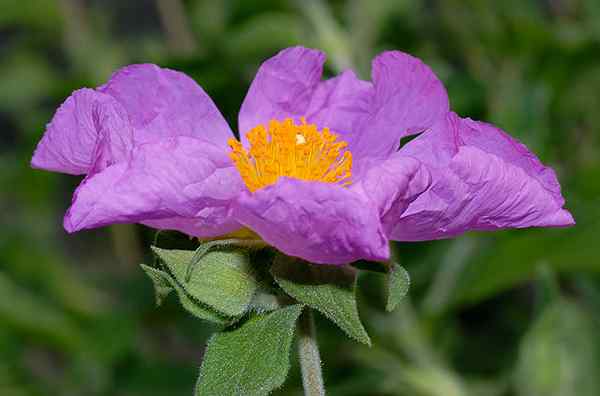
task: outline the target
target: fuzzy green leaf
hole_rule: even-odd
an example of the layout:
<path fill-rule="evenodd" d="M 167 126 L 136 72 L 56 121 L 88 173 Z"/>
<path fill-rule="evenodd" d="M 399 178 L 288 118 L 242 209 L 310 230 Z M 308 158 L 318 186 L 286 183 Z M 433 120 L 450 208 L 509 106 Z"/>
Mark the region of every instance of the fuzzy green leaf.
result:
<path fill-rule="evenodd" d="M 154 286 L 156 302 L 157 306 L 160 306 L 164 300 L 170 293 L 173 289 L 172 285 L 168 278 L 168 274 L 161 271 L 152 267 L 141 264 L 141 267 L 151 280 Z"/>
<path fill-rule="evenodd" d="M 153 247 L 154 251 L 163 262 L 178 284 L 193 298 L 211 307 L 226 316 L 234 317 L 241 316 L 248 308 L 257 287 L 257 282 L 255 278 L 247 252 L 240 249 L 229 249 L 225 251 L 211 251 L 206 253 L 196 265 L 188 281 L 185 277 L 195 251 L 181 250 L 166 250 Z"/>
<path fill-rule="evenodd" d="M 141 267 L 151 279 L 154 285 L 157 304 L 161 303 L 171 290 L 175 290 L 180 302 L 184 308 L 193 315 L 197 317 L 217 324 L 224 325 L 231 322 L 231 320 L 210 307 L 205 305 L 201 302 L 196 300 L 185 291 L 169 273 L 142 264 Z"/>
<path fill-rule="evenodd" d="M 410 286 L 410 278 L 408 272 L 403 267 L 396 263 L 392 263 L 392 264 L 387 275 L 387 287 L 388 295 L 386 309 L 389 312 L 393 311 L 401 301 L 408 293 Z"/>
<path fill-rule="evenodd" d="M 369 346 L 371 341 L 359 318 L 355 295 L 356 279 L 356 272 L 353 268 L 328 265 L 314 265 L 297 259 L 293 259 L 285 256 L 278 256 L 274 261 L 271 271 L 277 284 L 289 295 L 295 299 L 317 310 L 340 327 L 350 337 Z"/>
<path fill-rule="evenodd" d="M 269 313 L 255 316 L 235 330 L 216 334 L 209 340 L 196 387 L 196 396 L 222 396 L 235 395 L 256 396 L 267 395 L 272 391 L 282 385 L 286 378 L 290 366 L 289 357 L 296 322 L 302 310 L 303 305 L 293 305 L 273 311 Z"/>

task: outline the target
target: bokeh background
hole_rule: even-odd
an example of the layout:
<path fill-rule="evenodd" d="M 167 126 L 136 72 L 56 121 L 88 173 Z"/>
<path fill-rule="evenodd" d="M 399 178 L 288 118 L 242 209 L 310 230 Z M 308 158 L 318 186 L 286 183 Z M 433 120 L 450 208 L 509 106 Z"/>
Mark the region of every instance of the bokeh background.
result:
<path fill-rule="evenodd" d="M 470 396 L 596 396 L 600 394 L 600 8 L 599 0 L 443 0 L 253 1 L 231 0 L 0 0 L 0 396 L 58 395 L 191 395 L 206 339 L 213 329 L 185 313 L 173 299 L 155 309 L 152 286 L 137 264 L 150 260 L 148 247 L 154 232 L 139 226 L 116 226 L 67 236 L 60 223 L 79 178 L 29 169 L 31 153 L 57 106 L 77 87 L 101 85 L 116 68 L 134 62 L 152 62 L 188 73 L 205 88 L 233 126 L 247 88 L 260 62 L 283 47 L 300 44 L 326 50 L 329 75 L 351 66 L 367 79 L 371 57 L 385 49 L 401 49 L 420 57 L 434 69 L 446 85 L 454 109 L 462 115 L 493 122 L 523 141 L 559 174 L 567 204 L 578 222 L 575 228 L 558 230 L 525 230 L 466 235 L 453 240 L 395 245 L 396 255 L 413 277 L 410 297 L 395 314 L 383 313 L 382 285 L 366 274 L 360 278 L 360 311 L 375 344 L 371 349 L 352 343 L 327 321 L 317 321 L 329 395 Z M 301 395 L 296 365 L 280 395 Z"/>

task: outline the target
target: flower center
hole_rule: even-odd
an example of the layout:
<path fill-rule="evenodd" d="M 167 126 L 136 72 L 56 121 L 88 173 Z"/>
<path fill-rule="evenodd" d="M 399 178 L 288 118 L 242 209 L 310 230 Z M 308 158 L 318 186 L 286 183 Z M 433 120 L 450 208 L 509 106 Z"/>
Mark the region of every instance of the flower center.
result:
<path fill-rule="evenodd" d="M 232 138 L 228 142 L 232 150 L 230 157 L 233 161 L 246 185 L 251 192 L 275 183 L 281 176 L 305 180 L 339 184 L 345 186 L 351 184 L 352 154 L 346 150 L 348 144 L 343 141 L 338 141 L 338 136 L 325 128 L 318 130 L 316 124 L 307 124 L 305 119 L 301 117 L 301 124 L 296 124 L 290 117 L 282 122 L 275 120 L 269 121 L 268 129 L 261 123 L 246 134 L 250 146 L 247 151 L 238 140 Z"/>

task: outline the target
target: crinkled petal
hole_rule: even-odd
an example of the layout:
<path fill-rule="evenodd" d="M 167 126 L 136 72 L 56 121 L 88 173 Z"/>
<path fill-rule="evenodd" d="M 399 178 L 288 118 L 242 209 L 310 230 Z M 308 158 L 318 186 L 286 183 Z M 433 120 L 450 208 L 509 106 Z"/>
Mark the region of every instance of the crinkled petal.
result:
<path fill-rule="evenodd" d="M 375 206 L 378 210 L 384 230 L 389 233 L 408 206 L 412 202 L 431 185 L 431 177 L 428 169 L 416 159 L 396 153 L 388 159 L 370 168 L 359 182 L 349 188 L 365 195 Z"/>
<path fill-rule="evenodd" d="M 306 111 L 311 101 L 313 93 L 320 81 L 325 60 L 325 55 L 317 50 L 300 47 L 293 47 L 282 50 L 275 56 L 264 62 L 259 68 L 240 109 L 239 118 L 239 130 L 242 138 L 245 143 L 245 133 L 259 124 L 267 124 L 272 119 L 281 120 L 290 117 L 295 118 L 306 115 Z"/>
<path fill-rule="evenodd" d="M 149 227 L 161 230 L 174 230 L 197 237 L 204 238 L 210 238 L 225 235 L 239 230 L 242 226 L 231 217 L 231 208 L 225 207 L 214 207 L 212 208 L 207 208 L 199 213 L 194 218 L 176 217 L 157 220 L 153 220 L 141 221 L 141 223 Z"/>
<path fill-rule="evenodd" d="M 246 145 L 245 133 L 259 124 L 267 125 L 272 118 L 280 120 L 291 118 L 297 121 L 304 116 L 308 122 L 316 124 L 320 128 L 328 128 L 349 143 L 349 150 L 353 149 L 354 134 L 356 122 L 368 114 L 372 89 L 372 83 L 358 79 L 353 71 L 348 70 L 335 77 L 325 81 L 320 81 L 325 59 L 325 55 L 319 51 L 300 47 L 292 47 L 284 50 L 266 61 L 261 65 L 244 101 L 239 114 L 239 127 L 242 140 Z"/>
<path fill-rule="evenodd" d="M 132 131 L 127 120 L 127 116 L 121 105 L 111 96 L 85 88 L 76 91 L 62 104 L 47 127 L 45 134 L 36 149 L 31 162 L 32 167 L 42 169 L 76 175 L 88 173 L 92 167 L 103 168 L 125 158 L 133 145 Z"/>
<path fill-rule="evenodd" d="M 126 160 L 133 146 L 171 136 L 190 136 L 224 148 L 232 134 L 229 127 L 208 95 L 190 78 L 182 73 L 149 64 L 126 66 L 115 73 L 107 84 L 95 90 L 86 88 L 74 92 L 58 110 L 34 153 L 31 163 L 33 167 L 72 174 L 88 174 L 98 172 L 110 165 Z"/>
<path fill-rule="evenodd" d="M 156 140 L 169 136 L 187 136 L 201 139 L 218 146 L 226 147 L 227 141 L 232 135 L 230 128 L 211 99 L 195 81 L 183 73 L 172 70 L 161 68 L 152 64 L 139 64 L 125 67 L 116 72 L 106 84 L 98 89 L 102 92 L 111 95 L 125 108 L 132 126 L 135 130 L 135 138 L 138 143 Z"/>
<path fill-rule="evenodd" d="M 299 257 L 315 263 L 326 264 L 343 264 L 360 259 L 385 260 L 389 258 L 389 250 L 388 243 L 380 223 L 377 209 L 367 200 L 359 194 L 338 185 L 303 181 L 298 179 L 282 178 L 277 183 L 252 193 L 245 192 L 240 197 L 234 212 L 237 220 L 257 233 L 267 242 L 286 254 Z"/>
<path fill-rule="evenodd" d="M 388 51 L 382 53 L 373 60 L 372 67 L 372 76 L 374 91 L 369 108 L 369 113 L 356 126 L 360 140 L 356 144 L 355 155 L 385 158 L 398 149 L 402 137 L 421 132 L 431 127 L 446 115 L 449 110 L 448 96 L 442 83 L 430 68 L 419 59 L 399 51 Z"/>
<path fill-rule="evenodd" d="M 314 123 L 321 128 L 326 127 L 340 136 L 340 138 L 348 143 L 348 149 L 352 152 L 360 152 L 355 145 L 360 139 L 356 125 L 367 116 L 370 110 L 371 98 L 373 92 L 372 83 L 358 79 L 353 71 L 348 70 L 335 77 L 319 83 L 315 88 L 309 105 L 304 114 L 309 122 Z M 373 131 L 363 131 L 368 133 Z"/>
<path fill-rule="evenodd" d="M 348 143 L 348 148 L 353 154 L 355 175 L 361 175 L 366 168 L 363 163 L 368 158 L 384 159 L 397 150 L 401 137 L 420 132 L 430 127 L 448 112 L 449 107 L 447 94 L 442 84 L 429 67 L 416 58 L 397 51 L 383 53 L 373 61 L 373 83 L 360 80 L 350 69 L 327 81 L 320 81 L 325 57 L 321 52 L 301 47 L 293 47 L 282 51 L 274 57 L 268 60 L 260 67 L 241 108 L 239 119 L 239 125 L 242 141 L 246 144 L 245 133 L 258 124 L 266 124 L 271 119 L 277 119 L 306 117 L 307 121 L 315 124 L 320 128 L 328 128 Z"/>
<path fill-rule="evenodd" d="M 427 166 L 432 175 L 433 182 L 430 188 L 413 202 L 395 224 L 390 234 L 390 239 L 403 240 L 423 240 L 450 237 L 471 230 L 489 230 L 507 228 L 570 226 L 575 222 L 568 211 L 563 209 L 564 201 L 560 191 L 560 186 L 552 169 L 544 166 L 524 145 L 492 125 L 461 118 L 451 112 L 446 119 L 402 148 L 400 154 L 417 158 Z"/>
<path fill-rule="evenodd" d="M 177 229 L 192 235 L 203 236 L 216 226 L 230 222 L 231 213 L 230 206 L 243 187 L 243 183 L 233 167 L 225 151 L 202 140 L 186 137 L 172 137 L 160 141 L 141 145 L 134 148 L 130 161 L 117 163 L 85 179 L 74 194 L 72 205 L 65 217 L 64 226 L 70 232 L 116 223 L 129 223 L 142 222 L 161 228 Z M 205 223 L 208 229 L 203 229 Z"/>

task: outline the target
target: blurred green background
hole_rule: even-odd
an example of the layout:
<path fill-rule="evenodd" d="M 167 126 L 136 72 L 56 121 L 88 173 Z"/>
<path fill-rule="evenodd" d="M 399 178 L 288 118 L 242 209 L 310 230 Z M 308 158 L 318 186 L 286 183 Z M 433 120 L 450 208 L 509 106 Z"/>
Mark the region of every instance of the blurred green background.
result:
<path fill-rule="evenodd" d="M 119 226 L 67 235 L 60 224 L 78 178 L 29 169 L 29 158 L 54 110 L 76 87 L 101 85 L 119 66 L 139 62 L 152 62 L 188 73 L 202 85 L 234 127 L 239 107 L 259 63 L 283 47 L 298 44 L 320 48 L 328 53 L 328 75 L 352 66 L 366 79 L 372 57 L 384 49 L 401 49 L 420 57 L 434 69 L 446 85 L 454 109 L 462 115 L 494 122 L 524 142 L 558 173 L 568 205 L 579 224 L 564 230 L 525 230 L 467 235 L 453 240 L 395 245 L 395 253 L 413 277 L 410 298 L 395 314 L 384 314 L 382 288 L 377 278 L 364 274 L 359 281 L 361 313 L 375 344 L 370 350 L 346 339 L 328 321 L 317 321 L 329 395 L 470 396 L 598 396 L 600 387 L 600 0 L 507 0 L 503 1 L 447 0 L 316 1 L 168 0 L 0 0 L 0 396 L 50 395 L 191 395 L 210 327 L 186 314 L 173 300 L 155 309 L 152 286 L 137 264 L 150 260 L 148 247 L 154 232 L 139 226 Z M 300 382 L 296 366 L 280 395 L 301 395 Z"/>

